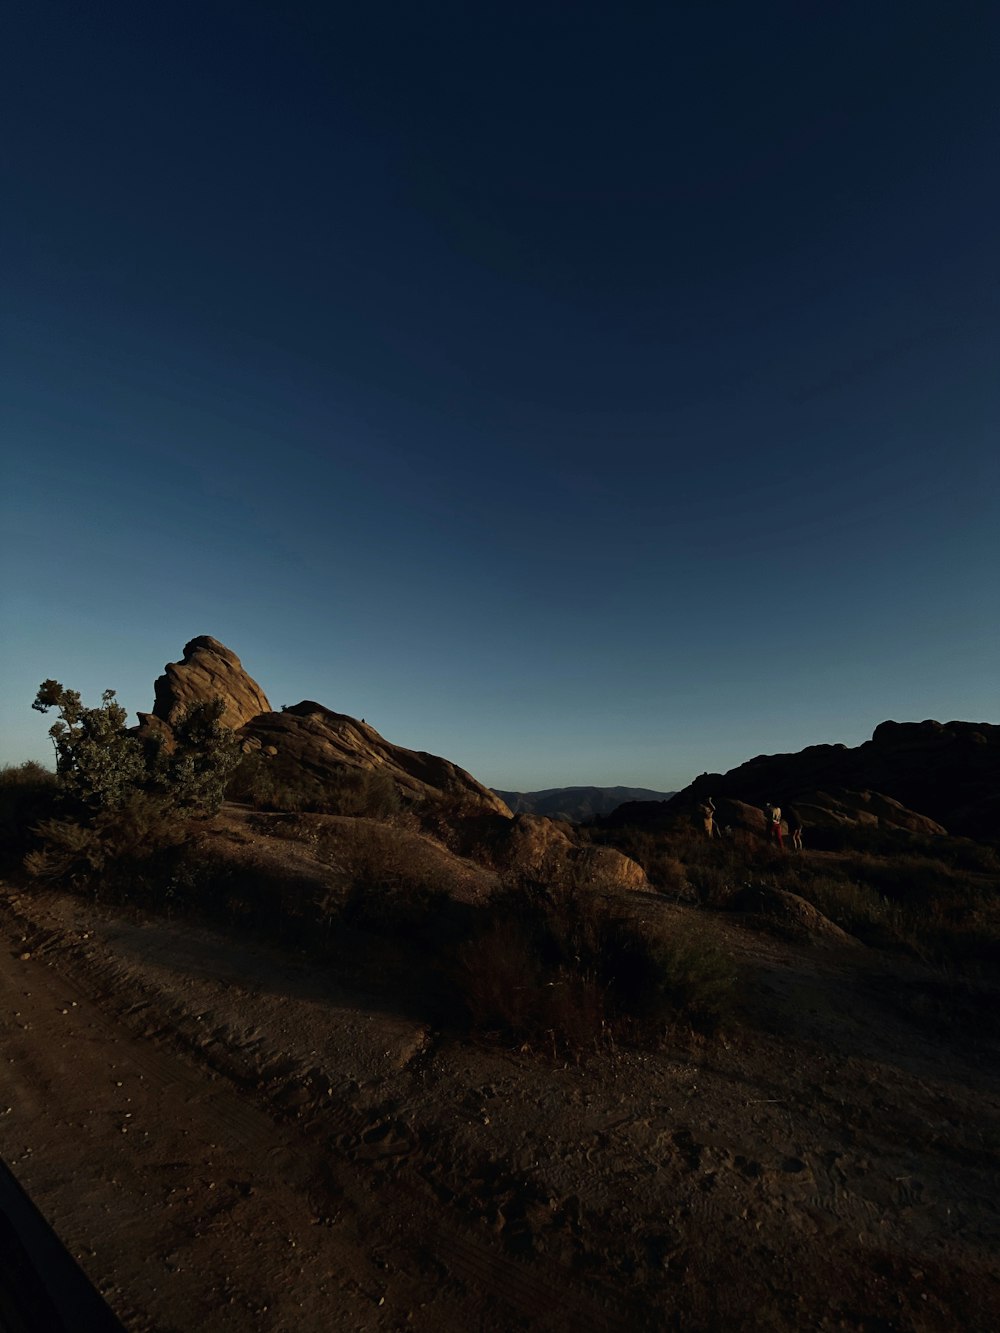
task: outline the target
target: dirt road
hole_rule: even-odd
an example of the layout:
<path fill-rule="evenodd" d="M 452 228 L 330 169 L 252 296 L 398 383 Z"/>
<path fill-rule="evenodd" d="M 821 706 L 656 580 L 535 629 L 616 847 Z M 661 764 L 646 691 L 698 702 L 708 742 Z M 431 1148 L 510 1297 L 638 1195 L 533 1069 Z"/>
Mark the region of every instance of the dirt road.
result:
<path fill-rule="evenodd" d="M 741 968 L 746 1007 L 740 1032 L 710 1045 L 607 1053 L 578 1068 L 437 1034 L 390 989 L 376 994 L 254 942 L 184 923 L 120 918 L 64 895 L 27 894 L 9 886 L 0 896 L 0 1152 L 129 1330 L 296 1330 L 594 1330 L 669 1328 L 976 1330 L 1000 1326 L 1000 1088 L 991 1044 L 929 1030 L 905 999 L 919 978 L 892 971 L 861 949 L 843 956 L 786 945 L 720 924 Z"/>

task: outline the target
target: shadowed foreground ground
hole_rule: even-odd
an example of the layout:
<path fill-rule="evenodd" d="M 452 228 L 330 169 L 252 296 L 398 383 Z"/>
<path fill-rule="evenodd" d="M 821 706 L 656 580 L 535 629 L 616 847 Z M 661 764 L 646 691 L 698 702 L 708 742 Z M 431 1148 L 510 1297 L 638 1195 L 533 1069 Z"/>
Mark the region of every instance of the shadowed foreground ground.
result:
<path fill-rule="evenodd" d="M 945 1021 L 928 970 L 866 949 L 785 943 L 716 917 L 708 920 L 740 969 L 740 1013 L 733 1029 L 709 1042 L 678 1033 L 657 1052 L 611 1048 L 569 1067 L 544 1055 L 446 1036 L 422 1019 L 407 986 L 406 958 L 387 945 L 377 967 L 355 941 L 338 966 L 309 967 L 303 959 L 202 926 L 113 916 L 70 896 L 5 889 L 0 914 L 1 1153 L 128 1330 L 527 1329 L 772 1328 L 952 1330 L 1000 1327 L 1000 1093 L 995 1038 Z M 685 910 L 648 894 L 643 911 L 682 914 Z"/>

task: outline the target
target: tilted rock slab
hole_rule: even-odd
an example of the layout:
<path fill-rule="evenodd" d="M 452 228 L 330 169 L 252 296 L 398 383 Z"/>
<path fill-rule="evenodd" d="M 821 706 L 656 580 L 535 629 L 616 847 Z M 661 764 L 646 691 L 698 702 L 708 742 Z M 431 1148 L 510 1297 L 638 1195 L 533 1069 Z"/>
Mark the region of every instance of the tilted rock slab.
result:
<path fill-rule="evenodd" d="M 261 687 L 244 670 L 237 655 L 211 636 L 198 636 L 185 645 L 182 662 L 167 663 L 164 674 L 155 681 L 155 701 L 151 716 L 172 726 L 190 706 L 220 698 L 226 707 L 221 719 L 224 725 L 236 730 L 259 714 L 270 712 L 271 706 Z M 139 714 L 143 724 L 148 715 Z"/>
<path fill-rule="evenodd" d="M 478 810 L 488 810 L 510 818 L 510 811 L 501 799 L 454 763 L 426 752 L 413 751 L 386 741 L 372 726 L 311 701 L 303 701 L 280 712 L 264 712 L 248 721 L 240 730 L 245 742 L 270 754 L 278 772 L 298 770 L 318 780 L 335 782 L 345 767 L 384 773 L 393 780 L 405 798 L 418 799 L 445 794 Z"/>

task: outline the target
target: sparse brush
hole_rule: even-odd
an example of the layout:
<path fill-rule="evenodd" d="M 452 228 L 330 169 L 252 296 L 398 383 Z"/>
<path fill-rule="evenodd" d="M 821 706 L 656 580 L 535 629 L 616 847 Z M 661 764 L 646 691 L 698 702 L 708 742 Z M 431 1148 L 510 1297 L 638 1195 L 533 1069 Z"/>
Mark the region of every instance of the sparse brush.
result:
<path fill-rule="evenodd" d="M 634 921 L 621 924 L 615 944 L 617 957 L 609 960 L 616 968 L 616 989 L 631 1013 L 654 1022 L 664 1018 L 684 1021 L 705 1031 L 715 1030 L 731 1015 L 735 998 L 737 975 L 731 958 L 713 937 L 707 920 L 682 922 L 639 923 Z"/>
<path fill-rule="evenodd" d="M 263 810 L 298 813 L 320 813 L 389 820 L 402 810 L 402 800 L 395 784 L 386 773 L 344 766 L 336 775 L 322 779 L 301 769 L 283 768 L 255 753 L 244 757 L 229 784 L 228 793 L 231 799 L 244 800 Z"/>
<path fill-rule="evenodd" d="M 862 938 L 874 929 L 880 931 L 901 925 L 900 915 L 890 901 L 865 884 L 828 876 L 811 878 L 797 887 L 796 891 L 839 927 Z"/>
<path fill-rule="evenodd" d="M 56 774 L 33 760 L 22 764 L 5 766 L 0 771 L 0 867 L 12 868 L 21 862 L 31 845 L 31 829 L 45 819 L 55 816 L 61 785 Z"/>
<path fill-rule="evenodd" d="M 708 1031 L 716 1028 L 729 1012 L 735 984 L 734 967 L 703 926 L 667 927 L 627 918 L 599 891 L 521 881 L 507 886 L 490 901 L 490 920 L 483 932 L 460 948 L 455 980 L 473 1025 L 534 1041 L 546 1033 L 555 1048 L 580 1052 L 602 1038 L 627 1034 L 647 1040 L 677 1019 Z"/>
<path fill-rule="evenodd" d="M 89 820 L 51 819 L 43 821 L 32 831 L 39 845 L 25 857 L 24 866 L 35 879 L 117 897 L 143 897 L 154 891 L 168 878 L 168 863 L 173 852 L 187 841 L 189 834 L 186 820 L 179 819 L 175 808 L 154 797 L 135 795 L 118 808 L 105 809 Z"/>

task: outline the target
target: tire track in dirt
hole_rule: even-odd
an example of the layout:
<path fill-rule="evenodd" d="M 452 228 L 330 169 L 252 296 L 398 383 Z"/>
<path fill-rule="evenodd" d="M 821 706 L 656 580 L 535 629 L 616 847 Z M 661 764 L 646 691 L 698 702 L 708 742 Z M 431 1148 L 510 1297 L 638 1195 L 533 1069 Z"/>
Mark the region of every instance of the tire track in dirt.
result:
<path fill-rule="evenodd" d="M 34 955 L 56 972 L 67 990 L 76 996 L 81 1018 L 102 1034 L 110 1046 L 118 1045 L 118 1066 L 129 1067 L 152 1085 L 180 1093 L 202 1122 L 208 1121 L 223 1149 L 252 1152 L 258 1174 L 285 1182 L 310 1201 L 318 1179 L 360 1218 L 369 1220 L 374 1240 L 380 1231 L 476 1293 L 493 1299 L 537 1328 L 571 1326 L 580 1333 L 624 1333 L 647 1326 L 648 1312 L 588 1287 L 564 1265 L 541 1255 L 526 1260 L 507 1254 L 502 1241 L 457 1215 L 445 1215 L 440 1201 L 418 1177 L 402 1179 L 401 1170 L 413 1171 L 421 1159 L 419 1137 L 411 1134 L 400 1151 L 392 1141 L 387 1152 L 377 1145 L 384 1118 L 353 1105 L 331 1081 L 326 1094 L 312 1105 L 312 1134 L 307 1134 L 279 1104 L 280 1085 L 265 1094 L 275 1116 L 249 1103 L 231 1084 L 232 1071 L 219 1068 L 223 1050 L 211 1050 L 210 1032 L 196 1045 L 170 1025 L 151 1028 L 150 1018 L 161 1019 L 150 999 L 135 1002 L 135 982 L 114 963 L 98 959 L 95 950 L 61 942 L 54 931 Z M 294 1232 L 302 1218 L 276 1201 L 275 1221 Z M 394 1170 L 370 1189 L 373 1164 L 390 1158 Z M 31 928 L 31 922 L 15 912 L 19 926 Z"/>

